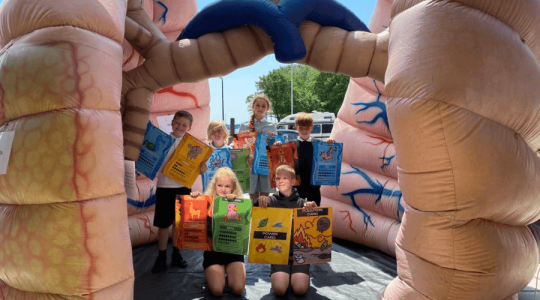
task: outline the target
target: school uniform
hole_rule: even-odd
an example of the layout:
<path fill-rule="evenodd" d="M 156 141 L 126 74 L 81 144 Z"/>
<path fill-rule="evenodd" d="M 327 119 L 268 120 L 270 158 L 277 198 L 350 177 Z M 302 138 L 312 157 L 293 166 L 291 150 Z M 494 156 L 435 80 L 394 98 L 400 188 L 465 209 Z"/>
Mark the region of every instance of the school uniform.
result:
<path fill-rule="evenodd" d="M 295 172 L 300 175 L 301 184 L 298 186 L 294 186 L 298 192 L 300 197 L 308 200 L 309 201 L 314 201 L 320 207 L 321 198 L 320 185 L 311 185 L 312 167 L 314 154 L 314 148 L 313 143 L 314 141 L 318 142 L 322 140 L 310 137 L 306 140 L 302 140 L 299 136 L 296 141 L 297 152 L 298 156 L 298 161 L 295 165 Z"/>

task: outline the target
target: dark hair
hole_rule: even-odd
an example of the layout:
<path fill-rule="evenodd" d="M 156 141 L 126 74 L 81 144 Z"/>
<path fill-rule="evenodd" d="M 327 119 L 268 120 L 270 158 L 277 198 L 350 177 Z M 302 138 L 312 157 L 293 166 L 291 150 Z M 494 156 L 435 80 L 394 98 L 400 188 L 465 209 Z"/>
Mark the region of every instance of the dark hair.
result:
<path fill-rule="evenodd" d="M 187 118 L 189 120 L 190 124 L 191 127 L 193 123 L 193 116 L 188 111 L 182 110 L 181 111 L 177 111 L 174 116 L 173 119 L 174 121 L 177 118 L 182 118 L 180 117 Z"/>

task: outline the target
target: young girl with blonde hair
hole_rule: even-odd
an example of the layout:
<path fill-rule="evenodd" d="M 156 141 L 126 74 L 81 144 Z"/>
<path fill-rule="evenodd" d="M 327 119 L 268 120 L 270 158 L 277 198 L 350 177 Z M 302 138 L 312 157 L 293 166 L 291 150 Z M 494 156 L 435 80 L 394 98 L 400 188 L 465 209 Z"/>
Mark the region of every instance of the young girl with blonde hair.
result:
<path fill-rule="evenodd" d="M 243 255 L 239 255 L 209 251 L 205 251 L 203 255 L 203 267 L 205 271 L 205 276 L 209 289 L 214 296 L 219 297 L 223 292 L 225 285 L 225 274 L 227 274 L 228 281 L 228 285 L 234 294 L 241 295 L 245 287 L 246 277 L 246 273 Z M 204 194 L 209 195 L 226 197 L 229 201 L 237 198 L 242 198 L 243 193 L 238 180 L 233 171 L 229 167 L 224 167 L 217 170 L 208 187 Z M 210 235 L 211 237 L 211 218 L 209 217 L 207 221 Z M 190 196 L 195 197 L 201 196 L 201 192 L 192 192 Z"/>

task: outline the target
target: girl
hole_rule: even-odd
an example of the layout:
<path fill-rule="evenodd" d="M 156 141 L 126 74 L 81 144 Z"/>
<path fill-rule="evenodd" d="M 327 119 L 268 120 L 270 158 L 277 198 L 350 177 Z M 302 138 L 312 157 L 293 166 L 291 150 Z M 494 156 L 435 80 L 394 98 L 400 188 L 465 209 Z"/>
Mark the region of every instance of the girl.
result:
<path fill-rule="evenodd" d="M 229 138 L 229 133 L 224 122 L 221 120 L 215 120 L 210 122 L 207 128 L 207 140 L 210 146 L 215 149 L 224 147 L 229 148 L 228 144 Z"/>
<path fill-rule="evenodd" d="M 242 123 L 239 130 L 241 132 L 245 131 L 258 132 L 265 132 L 271 135 L 275 135 L 277 130 L 276 124 L 268 121 L 265 118 L 266 113 L 271 109 L 271 104 L 267 96 L 263 94 L 259 94 L 254 96 L 250 105 L 253 112 L 251 116 L 250 121 Z M 261 196 L 267 196 L 275 190 L 271 188 L 269 175 L 262 175 L 250 174 L 250 198 L 254 200 Z M 248 159 L 249 163 L 252 163 L 252 159 L 251 155 Z"/>
<path fill-rule="evenodd" d="M 246 272 L 244 264 L 244 256 L 210 251 L 205 251 L 203 255 L 203 267 L 205 271 L 205 275 L 208 286 L 211 292 L 214 296 L 219 297 L 223 292 L 225 284 L 225 274 L 227 274 L 228 280 L 228 284 L 234 294 L 241 295 L 245 287 L 246 276 Z M 225 197 L 230 200 L 237 198 L 241 198 L 243 193 L 238 180 L 233 171 L 227 167 L 218 169 L 204 194 Z M 195 197 L 201 196 L 201 192 L 192 192 L 190 196 Z M 209 227 L 211 231 L 211 224 Z M 208 221 L 211 223 L 211 219 Z"/>

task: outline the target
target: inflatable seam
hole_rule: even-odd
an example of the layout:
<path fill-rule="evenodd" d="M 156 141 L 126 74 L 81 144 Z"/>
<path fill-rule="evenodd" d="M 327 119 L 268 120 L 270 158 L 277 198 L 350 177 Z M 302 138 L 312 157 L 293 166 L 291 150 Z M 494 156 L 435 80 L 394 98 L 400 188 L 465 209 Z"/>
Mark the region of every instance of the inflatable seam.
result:
<path fill-rule="evenodd" d="M 319 26 L 316 34 L 315 34 L 311 45 L 309 45 L 309 49 L 307 45 L 305 45 L 306 47 L 306 52 L 305 63 L 306 65 L 310 65 L 310 61 L 313 50 L 313 47 L 323 27 L 319 24 L 318 24 Z"/>

